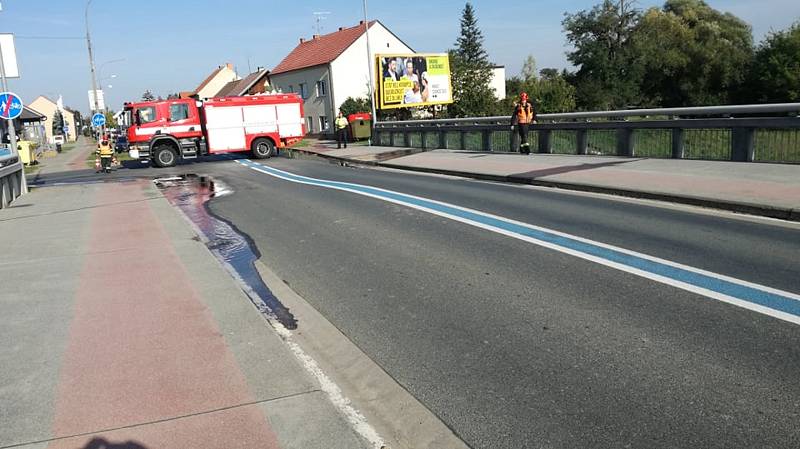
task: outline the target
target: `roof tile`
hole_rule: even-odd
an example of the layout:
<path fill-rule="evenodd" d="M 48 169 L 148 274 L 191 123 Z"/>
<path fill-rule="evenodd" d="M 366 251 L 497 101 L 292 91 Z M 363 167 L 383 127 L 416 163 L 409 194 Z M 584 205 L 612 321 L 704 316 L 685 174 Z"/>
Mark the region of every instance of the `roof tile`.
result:
<path fill-rule="evenodd" d="M 344 29 L 308 40 L 304 40 L 271 71 L 272 75 L 328 63 L 334 60 L 360 37 L 366 31 L 363 23 L 356 26 Z M 372 27 L 377 21 L 370 21 L 368 26 Z"/>

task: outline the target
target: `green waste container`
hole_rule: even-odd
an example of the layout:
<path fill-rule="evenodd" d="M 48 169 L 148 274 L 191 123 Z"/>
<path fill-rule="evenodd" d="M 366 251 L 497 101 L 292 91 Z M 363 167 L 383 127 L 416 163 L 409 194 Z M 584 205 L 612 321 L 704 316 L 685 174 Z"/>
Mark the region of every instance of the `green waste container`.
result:
<path fill-rule="evenodd" d="M 350 134 L 352 140 L 367 139 L 371 137 L 371 114 L 367 113 L 357 113 L 348 115 L 348 121 L 350 125 Z"/>

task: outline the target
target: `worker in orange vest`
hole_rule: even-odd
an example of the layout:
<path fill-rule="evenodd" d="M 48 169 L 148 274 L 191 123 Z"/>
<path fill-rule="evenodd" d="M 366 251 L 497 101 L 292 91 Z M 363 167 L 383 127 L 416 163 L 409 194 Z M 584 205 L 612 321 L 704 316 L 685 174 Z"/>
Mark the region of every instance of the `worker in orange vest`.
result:
<path fill-rule="evenodd" d="M 528 97 L 527 93 L 523 92 L 520 95 L 520 102 L 515 105 L 514 111 L 512 117 L 512 131 L 515 126 L 520 137 L 520 146 L 519 150 L 521 154 L 530 154 L 530 144 L 528 141 L 528 132 L 530 124 L 536 123 L 536 114 L 532 104 L 528 102 Z"/>

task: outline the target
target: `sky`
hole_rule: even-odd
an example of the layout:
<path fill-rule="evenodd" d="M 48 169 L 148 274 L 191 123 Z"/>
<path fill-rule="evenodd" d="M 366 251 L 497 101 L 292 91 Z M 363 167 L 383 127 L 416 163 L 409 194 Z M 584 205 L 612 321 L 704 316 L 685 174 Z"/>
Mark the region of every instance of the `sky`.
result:
<path fill-rule="evenodd" d="M 316 32 L 315 12 L 323 12 L 319 25 L 323 34 L 335 31 L 339 26 L 355 26 L 364 16 L 362 0 L 275 0 L 92 0 L 89 10 L 89 22 L 96 64 L 109 108 L 118 110 L 125 101 L 137 100 L 146 89 L 165 97 L 170 93 L 194 89 L 217 65 L 232 62 L 241 76 L 260 66 L 271 69 L 298 44 L 300 37 L 309 37 Z M 85 31 L 85 0 L 0 0 L 0 33 L 15 33 L 17 56 L 21 78 L 9 80 L 9 88 L 28 103 L 40 94 L 55 99 L 62 94 L 65 105 L 85 112 L 89 111 L 88 95 L 91 85 Z M 568 50 L 561 23 L 565 13 L 589 9 L 601 0 L 570 0 L 552 1 L 530 0 L 472 0 L 491 62 L 506 66 L 507 77 L 518 74 L 526 57 L 533 54 L 539 67 L 569 68 L 565 54 Z M 390 1 L 370 0 L 367 7 L 369 20 L 378 19 L 416 52 L 443 52 L 453 47 L 458 35 L 464 0 L 416 0 Z M 768 32 L 785 29 L 800 18 L 800 0 L 707 0 L 712 7 L 735 14 L 752 25 L 756 43 Z M 663 1 L 639 0 L 636 5 L 642 9 L 662 5 Z"/>

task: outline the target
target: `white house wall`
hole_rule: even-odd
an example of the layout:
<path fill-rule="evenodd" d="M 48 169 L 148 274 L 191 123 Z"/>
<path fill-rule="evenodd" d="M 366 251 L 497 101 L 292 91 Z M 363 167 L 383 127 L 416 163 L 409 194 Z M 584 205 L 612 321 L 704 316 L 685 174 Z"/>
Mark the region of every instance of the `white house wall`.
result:
<path fill-rule="evenodd" d="M 369 29 L 370 51 L 370 59 L 366 55 L 367 51 L 366 36 L 363 34 L 337 58 L 331 64 L 333 83 L 333 98 L 334 102 L 332 110 L 338 110 L 339 106 L 349 97 L 368 97 L 369 69 L 374 71 L 375 55 L 391 53 L 413 53 L 412 49 L 407 46 L 379 23 L 375 23 Z M 377 74 L 373 73 L 374 82 L 378 82 Z"/>
<path fill-rule="evenodd" d="M 329 77 L 328 65 L 326 64 L 269 76 L 272 87 L 279 90 L 284 93 L 300 93 L 299 84 L 306 83 L 306 98 L 304 98 L 304 114 L 308 128 L 308 117 L 311 117 L 313 124 L 309 132 L 320 133 L 320 121 L 319 117 L 327 117 L 329 126 L 332 126 L 332 120 L 331 93 L 331 81 Z M 325 81 L 326 92 L 324 96 L 317 96 L 316 87 L 316 83 L 321 80 Z"/>
<path fill-rule="evenodd" d="M 48 143 L 53 143 L 52 123 L 57 109 L 57 104 L 44 97 L 40 96 L 28 105 L 27 106 L 43 115 L 47 118 L 44 124 L 46 138 Z M 72 142 L 77 141 L 77 129 L 73 114 L 65 109 L 62 114 L 65 122 L 69 128 L 67 139 Z"/>
<path fill-rule="evenodd" d="M 504 99 L 506 95 L 506 80 L 505 67 L 501 66 L 497 67 L 492 67 L 492 77 L 489 86 L 494 92 L 497 99 Z"/>

